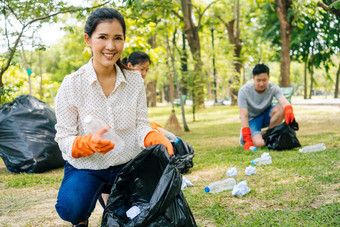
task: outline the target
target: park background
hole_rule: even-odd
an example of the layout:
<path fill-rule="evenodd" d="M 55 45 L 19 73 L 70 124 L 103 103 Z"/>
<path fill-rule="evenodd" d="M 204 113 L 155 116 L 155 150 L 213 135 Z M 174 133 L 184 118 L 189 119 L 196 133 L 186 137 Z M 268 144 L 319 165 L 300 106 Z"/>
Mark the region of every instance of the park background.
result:
<path fill-rule="evenodd" d="M 293 226 L 334 226 L 339 225 L 339 106 L 338 101 L 340 65 L 340 32 L 339 10 L 328 6 L 337 1 L 295 0 L 223 0 L 217 1 L 183 0 L 179 1 L 163 0 L 82 1 L 81 6 L 74 1 L 39 0 L 35 1 L 1 0 L 0 78 L 1 105 L 12 101 L 19 95 L 30 94 L 49 104 L 53 109 L 55 95 L 64 77 L 75 71 L 90 59 L 91 53 L 83 40 L 83 29 L 86 17 L 97 7 L 103 6 L 116 8 L 125 16 L 127 25 L 127 37 L 123 57 L 136 50 L 148 52 L 152 61 L 151 69 L 145 81 L 150 119 L 164 125 L 174 109 L 184 132 L 178 134 L 195 148 L 194 168 L 186 175 L 196 186 L 183 191 L 199 226 L 238 226 L 242 225 Z M 251 70 L 256 63 L 265 63 L 270 67 L 271 81 L 283 87 L 294 87 L 292 100 L 295 114 L 300 126 L 298 137 L 303 146 L 323 142 L 328 146 L 325 152 L 303 155 L 298 153 L 298 149 L 282 152 L 269 151 L 273 159 L 273 165 L 257 169 L 258 173 L 249 179 L 241 172 L 237 177 L 237 181 L 247 179 L 252 190 L 246 197 L 238 198 L 232 197 L 230 192 L 207 196 L 202 190 L 208 183 L 226 178 L 225 171 L 235 165 L 240 171 L 249 165 L 250 161 L 260 155 L 265 148 L 258 153 L 245 153 L 238 144 L 239 126 L 238 110 L 236 106 L 238 88 L 251 79 Z M 4 226 L 68 226 L 55 214 L 54 205 L 57 191 L 62 178 L 62 168 L 43 174 L 10 174 L 2 164 L 0 171 L 0 224 Z M 317 105 L 302 106 L 293 104 L 301 100 L 300 104 L 321 98 L 328 101 L 333 105 L 324 105 L 327 101 L 319 101 Z M 95 227 L 100 223 L 101 209 L 96 207 L 92 222 Z M 57 30 L 56 40 L 43 34 L 49 26 Z M 186 102 L 172 105 L 183 94 Z"/>

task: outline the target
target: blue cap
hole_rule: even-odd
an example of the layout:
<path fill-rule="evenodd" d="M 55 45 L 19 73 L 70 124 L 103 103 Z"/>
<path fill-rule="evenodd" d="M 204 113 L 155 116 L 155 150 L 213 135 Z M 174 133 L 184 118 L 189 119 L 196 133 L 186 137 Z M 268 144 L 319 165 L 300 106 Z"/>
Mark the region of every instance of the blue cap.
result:
<path fill-rule="evenodd" d="M 209 187 L 206 187 L 205 189 L 205 193 L 206 191 L 207 193 L 211 191 L 210 190 Z"/>
<path fill-rule="evenodd" d="M 253 150 L 253 151 L 257 151 L 257 150 L 256 146 Z"/>
<path fill-rule="evenodd" d="M 254 159 L 251 163 L 251 164 L 255 165 Z"/>
<path fill-rule="evenodd" d="M 175 142 L 177 144 L 179 142 L 179 138 L 177 138 Z"/>

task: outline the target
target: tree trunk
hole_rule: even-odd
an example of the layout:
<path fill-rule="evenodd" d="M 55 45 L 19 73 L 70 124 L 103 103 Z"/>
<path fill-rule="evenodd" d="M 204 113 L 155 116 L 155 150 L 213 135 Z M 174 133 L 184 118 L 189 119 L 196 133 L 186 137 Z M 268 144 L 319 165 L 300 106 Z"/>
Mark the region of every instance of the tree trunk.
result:
<path fill-rule="evenodd" d="M 238 90 L 240 86 L 240 80 L 242 64 L 241 61 L 241 54 L 242 44 L 240 39 L 239 20 L 240 15 L 239 4 L 239 0 L 235 0 L 234 5 L 234 19 L 228 22 L 226 22 L 221 16 L 217 16 L 223 23 L 226 27 L 228 31 L 228 35 L 230 44 L 234 45 L 234 55 L 233 64 L 235 72 L 231 79 L 232 84 L 231 85 L 230 91 L 231 99 L 231 105 L 237 105 L 237 102 Z M 235 21 L 236 23 L 236 29 L 235 26 Z"/>
<path fill-rule="evenodd" d="M 192 8 L 193 4 L 192 4 L 191 0 L 181 0 L 182 9 L 183 13 L 184 29 L 190 48 L 194 63 L 194 72 L 195 70 L 193 81 L 193 108 L 198 107 L 204 107 L 204 83 L 202 69 L 201 52 L 200 50 L 199 29 L 194 23 L 192 19 Z"/>
<path fill-rule="evenodd" d="M 190 131 L 186 122 L 185 115 L 184 105 L 184 101 L 181 96 L 180 88 L 177 74 L 176 72 L 173 53 L 175 52 L 173 51 L 172 53 L 168 36 L 168 30 L 166 27 L 166 32 L 167 32 L 166 36 L 167 48 L 168 51 L 167 51 L 170 56 L 171 60 L 171 64 L 173 69 L 173 71 L 175 78 L 177 90 L 178 95 L 180 100 L 181 112 L 183 124 L 184 130 L 185 131 L 187 132 Z"/>
<path fill-rule="evenodd" d="M 313 63 L 314 65 L 314 59 L 313 61 L 314 56 L 312 54 L 310 66 L 311 70 L 311 81 L 310 88 L 309 99 L 313 98 L 312 97 L 313 89 L 313 77 L 314 71 L 314 67 Z"/>
<path fill-rule="evenodd" d="M 281 46 L 281 59 L 280 57 L 281 65 L 281 69 L 280 67 L 281 73 L 279 83 L 280 87 L 289 87 L 290 85 L 290 41 L 291 23 L 290 18 L 286 18 L 288 17 L 288 9 L 290 8 L 291 4 L 291 0 L 276 0 L 276 10 L 278 17 L 280 26 Z"/>
<path fill-rule="evenodd" d="M 307 99 L 307 71 L 308 57 L 307 57 L 305 61 L 304 74 L 304 99 Z"/>
<path fill-rule="evenodd" d="M 181 89 L 181 93 L 184 95 L 188 95 L 188 59 L 188 55 L 186 49 L 186 44 L 185 33 L 186 32 L 182 31 L 182 44 L 181 61 L 182 81 L 180 89 Z"/>
<path fill-rule="evenodd" d="M 43 82 L 42 71 L 42 67 L 41 54 L 41 50 L 39 50 L 39 67 L 40 83 L 40 100 L 44 99 L 43 98 Z"/>
<path fill-rule="evenodd" d="M 339 87 L 340 73 L 340 63 L 339 66 L 336 76 L 336 83 L 335 87 L 334 98 L 338 98 L 339 91 Z"/>
<path fill-rule="evenodd" d="M 150 81 L 147 83 L 146 90 L 147 101 L 148 107 L 155 107 L 156 105 L 156 103 L 157 99 L 156 101 L 157 94 L 156 90 L 157 86 L 157 81 L 155 80 L 151 81 Z"/>

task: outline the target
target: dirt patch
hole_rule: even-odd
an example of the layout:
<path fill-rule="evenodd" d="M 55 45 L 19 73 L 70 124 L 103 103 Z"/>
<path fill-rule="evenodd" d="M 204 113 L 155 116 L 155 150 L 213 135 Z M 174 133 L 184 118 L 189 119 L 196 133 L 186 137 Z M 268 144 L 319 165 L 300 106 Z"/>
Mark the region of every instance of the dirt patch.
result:
<path fill-rule="evenodd" d="M 32 188 L 28 190 L 26 189 L 11 189 L 10 192 L 3 190 L 0 191 L 1 198 L 0 207 L 0 226 L 71 226 L 71 224 L 62 220 L 57 213 L 54 206 L 56 201 L 58 190 L 49 187 L 49 188 Z M 97 205 L 90 219 L 90 226 L 100 226 L 103 209 L 98 202 Z"/>

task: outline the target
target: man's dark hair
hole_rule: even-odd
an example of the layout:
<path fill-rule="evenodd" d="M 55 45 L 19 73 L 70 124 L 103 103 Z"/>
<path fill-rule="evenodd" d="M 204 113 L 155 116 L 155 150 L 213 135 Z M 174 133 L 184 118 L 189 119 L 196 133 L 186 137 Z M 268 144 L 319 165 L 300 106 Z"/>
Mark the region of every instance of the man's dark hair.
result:
<path fill-rule="evenodd" d="M 253 68 L 252 72 L 253 76 L 259 75 L 259 74 L 263 73 L 267 73 L 269 76 L 269 69 L 266 65 L 262 64 L 258 64 Z"/>

